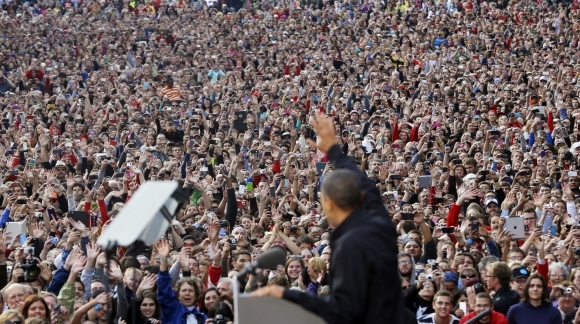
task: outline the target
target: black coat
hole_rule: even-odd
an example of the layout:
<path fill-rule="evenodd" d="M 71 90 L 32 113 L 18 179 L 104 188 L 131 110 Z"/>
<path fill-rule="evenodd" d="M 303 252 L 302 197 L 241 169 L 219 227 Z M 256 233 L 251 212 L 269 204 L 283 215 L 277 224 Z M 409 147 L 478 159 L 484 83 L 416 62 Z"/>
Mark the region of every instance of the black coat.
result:
<path fill-rule="evenodd" d="M 331 233 L 330 244 L 332 249 L 329 276 L 331 282 L 329 296 L 324 298 L 294 290 L 285 290 L 283 297 L 322 317 L 327 323 L 354 323 L 358 324 L 371 323 L 409 323 L 403 318 L 408 318 L 409 313 L 404 305 L 401 290 L 401 285 L 397 265 L 397 246 L 395 229 L 382 202 L 380 194 L 374 182 L 359 170 L 353 160 L 342 154 L 339 145 L 335 145 L 329 152 L 328 156 L 335 169 L 349 169 L 360 175 L 363 190 L 365 195 L 362 204 L 356 209 Z"/>
<path fill-rule="evenodd" d="M 501 313 L 506 316 L 511 306 L 520 303 L 521 298 L 517 292 L 513 290 L 508 286 L 504 286 L 497 290 L 493 298 L 494 310 Z"/>

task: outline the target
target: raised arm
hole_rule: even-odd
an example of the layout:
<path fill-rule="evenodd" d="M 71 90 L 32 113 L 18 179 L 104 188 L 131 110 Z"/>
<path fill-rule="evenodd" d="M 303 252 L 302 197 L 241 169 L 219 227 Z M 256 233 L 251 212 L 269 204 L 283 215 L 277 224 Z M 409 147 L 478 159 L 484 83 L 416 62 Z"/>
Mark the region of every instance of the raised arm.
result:
<path fill-rule="evenodd" d="M 389 215 L 382 203 L 379 189 L 377 189 L 375 182 L 367 177 L 365 173 L 361 172 L 354 160 L 343 154 L 336 138 L 334 125 L 332 119 L 322 113 L 318 113 L 317 118 L 311 122 L 314 129 L 320 139 L 318 143 L 308 138 L 309 145 L 316 147 L 320 150 L 328 153 L 329 160 L 333 165 L 335 169 L 348 169 L 358 175 L 361 181 L 361 188 L 364 193 L 364 197 L 363 204 L 367 206 L 369 210 L 378 211 L 385 215 Z"/>

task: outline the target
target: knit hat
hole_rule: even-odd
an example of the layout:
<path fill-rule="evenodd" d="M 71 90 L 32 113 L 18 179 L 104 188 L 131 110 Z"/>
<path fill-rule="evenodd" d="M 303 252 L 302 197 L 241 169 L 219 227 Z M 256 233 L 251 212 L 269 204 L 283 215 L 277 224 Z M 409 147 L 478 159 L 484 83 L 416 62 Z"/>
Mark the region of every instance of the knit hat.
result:
<path fill-rule="evenodd" d="M 444 282 L 452 282 L 456 284 L 458 284 L 459 277 L 458 274 L 452 271 L 446 271 L 444 274 Z"/>

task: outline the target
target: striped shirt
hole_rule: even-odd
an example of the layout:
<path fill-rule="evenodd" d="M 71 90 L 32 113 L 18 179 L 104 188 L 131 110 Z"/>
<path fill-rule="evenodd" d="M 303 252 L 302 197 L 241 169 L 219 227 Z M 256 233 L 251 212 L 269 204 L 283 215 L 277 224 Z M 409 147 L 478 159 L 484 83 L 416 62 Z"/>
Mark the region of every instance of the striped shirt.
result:
<path fill-rule="evenodd" d="M 172 101 L 181 100 L 182 100 L 181 93 L 179 87 L 175 86 L 172 87 L 174 88 L 168 88 L 166 85 L 160 92 L 161 96 L 167 96 L 168 100 Z"/>
<path fill-rule="evenodd" d="M 435 318 L 435 313 L 430 313 L 432 314 L 425 315 L 418 318 L 418 324 L 434 324 L 436 323 Z M 450 319 L 449 324 L 459 324 L 460 322 L 460 320 L 456 317 L 452 315 L 450 315 Z"/>

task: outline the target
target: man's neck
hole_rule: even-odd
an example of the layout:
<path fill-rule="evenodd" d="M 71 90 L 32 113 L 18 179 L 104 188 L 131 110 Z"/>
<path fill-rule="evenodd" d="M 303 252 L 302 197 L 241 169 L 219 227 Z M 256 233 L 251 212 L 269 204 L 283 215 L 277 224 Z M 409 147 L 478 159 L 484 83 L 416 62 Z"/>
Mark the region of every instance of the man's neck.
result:
<path fill-rule="evenodd" d="M 450 320 L 450 315 L 449 315 L 445 317 L 440 317 L 437 315 L 435 315 L 435 323 L 438 324 L 449 324 Z"/>
<path fill-rule="evenodd" d="M 482 324 L 489 324 L 491 320 L 491 316 L 487 316 L 479 320 L 478 321 L 477 323 Z"/>
<path fill-rule="evenodd" d="M 352 212 L 355 209 L 352 209 L 348 210 L 337 210 L 334 212 L 334 216 L 333 219 L 335 222 L 335 224 L 330 224 L 332 225 L 336 228 L 337 227 L 345 221 Z"/>

